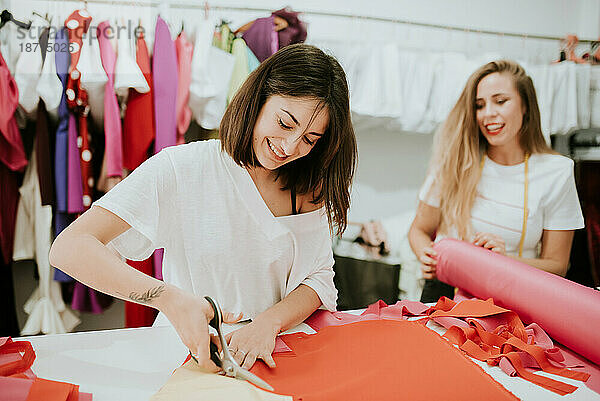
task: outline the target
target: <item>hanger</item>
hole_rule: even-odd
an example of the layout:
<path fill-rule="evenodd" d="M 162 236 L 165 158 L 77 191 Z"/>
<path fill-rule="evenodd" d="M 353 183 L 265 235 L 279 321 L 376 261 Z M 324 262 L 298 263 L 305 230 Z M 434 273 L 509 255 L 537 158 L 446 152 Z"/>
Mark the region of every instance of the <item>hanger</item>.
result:
<path fill-rule="evenodd" d="M 208 1 L 205 1 L 204 4 L 204 16 L 205 20 L 208 20 L 209 18 L 209 13 L 210 7 Z"/>
<path fill-rule="evenodd" d="M 5 8 L 0 15 L 0 28 L 1 28 L 8 22 L 12 22 L 18 26 L 18 27 L 23 28 L 27 30 L 29 30 L 31 27 L 32 22 L 30 20 L 26 23 L 15 19 L 11 13 L 7 10 Z"/>

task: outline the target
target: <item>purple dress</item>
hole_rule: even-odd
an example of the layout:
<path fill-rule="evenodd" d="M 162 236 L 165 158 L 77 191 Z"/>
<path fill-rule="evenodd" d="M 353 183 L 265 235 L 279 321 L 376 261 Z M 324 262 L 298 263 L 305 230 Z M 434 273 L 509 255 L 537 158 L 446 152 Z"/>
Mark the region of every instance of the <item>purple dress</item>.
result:
<path fill-rule="evenodd" d="M 273 16 L 256 19 L 242 37 L 248 46 L 256 56 L 259 61 L 262 62 L 273 54 L 278 50 L 278 40 L 277 33 L 274 29 L 275 25 Z"/>
<path fill-rule="evenodd" d="M 58 109 L 58 125 L 56 133 L 54 158 L 56 209 L 54 220 L 54 232 L 56 236 L 74 220 L 68 213 L 68 163 L 67 159 L 69 120 L 69 114 L 66 99 L 65 91 L 67 83 L 68 74 L 68 70 L 70 63 L 70 54 L 68 51 L 68 34 L 64 27 L 57 32 L 55 41 L 57 49 L 63 49 L 66 51 L 57 51 L 55 55 L 55 62 L 57 74 L 63 86 L 63 92 Z M 60 270 L 55 269 L 54 279 L 58 281 L 66 282 L 74 280 L 71 277 Z"/>
<path fill-rule="evenodd" d="M 178 81 L 178 69 L 176 49 L 175 44 L 171 37 L 169 29 L 165 21 L 159 16 L 157 20 L 152 61 L 152 72 L 153 86 L 155 127 L 156 131 L 154 153 L 158 153 L 162 149 L 176 144 L 177 125 L 176 112 Z M 162 279 L 162 250 L 158 250 L 154 254 L 155 277 Z"/>

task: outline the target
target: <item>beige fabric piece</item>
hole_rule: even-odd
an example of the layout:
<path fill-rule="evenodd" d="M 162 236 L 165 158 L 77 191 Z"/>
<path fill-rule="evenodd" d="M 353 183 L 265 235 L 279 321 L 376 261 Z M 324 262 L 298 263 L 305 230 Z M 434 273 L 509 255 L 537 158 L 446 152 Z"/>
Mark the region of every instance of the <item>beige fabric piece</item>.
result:
<path fill-rule="evenodd" d="M 150 399 L 150 401 L 185 401 L 189 400 L 216 401 L 228 400 L 245 401 L 293 401 L 292 396 L 284 396 L 271 393 L 262 390 L 245 381 L 203 371 L 194 361 L 190 360 L 187 363 L 176 369 L 165 385 L 155 394 Z"/>

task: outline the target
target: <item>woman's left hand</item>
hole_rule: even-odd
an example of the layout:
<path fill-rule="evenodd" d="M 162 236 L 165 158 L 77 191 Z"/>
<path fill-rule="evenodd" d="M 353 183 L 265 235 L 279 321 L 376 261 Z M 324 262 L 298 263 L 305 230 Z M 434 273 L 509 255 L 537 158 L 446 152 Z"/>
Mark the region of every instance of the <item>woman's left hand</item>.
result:
<path fill-rule="evenodd" d="M 232 355 L 239 365 L 246 369 L 250 369 L 254 364 L 257 359 L 262 359 L 269 367 L 274 368 L 275 364 L 272 355 L 275 345 L 276 337 L 279 332 L 278 328 L 267 321 L 257 319 L 226 336 L 228 347 Z"/>
<path fill-rule="evenodd" d="M 505 246 L 505 242 L 503 238 L 495 234 L 478 232 L 475 235 L 473 242 L 475 245 L 484 247 L 496 253 L 504 255 L 506 254 Z"/>

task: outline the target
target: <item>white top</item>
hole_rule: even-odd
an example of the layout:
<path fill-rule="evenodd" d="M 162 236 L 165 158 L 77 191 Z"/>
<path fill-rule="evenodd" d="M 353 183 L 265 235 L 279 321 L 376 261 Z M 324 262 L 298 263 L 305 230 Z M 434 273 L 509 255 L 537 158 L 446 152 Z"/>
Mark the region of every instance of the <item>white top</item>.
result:
<path fill-rule="evenodd" d="M 212 45 L 214 26 L 209 20 L 198 24 L 196 35 L 195 45 L 192 58 L 191 71 L 190 96 L 188 105 L 199 125 L 206 129 L 215 129 L 219 127 L 221 119 L 226 109 L 228 92 L 235 62 L 235 56 Z"/>
<path fill-rule="evenodd" d="M 539 256 L 538 247 L 543 230 L 572 230 L 584 227 L 584 221 L 577 194 L 573 172 L 573 160 L 560 155 L 539 153 L 530 155 L 528 169 L 529 188 L 528 193 L 528 212 L 527 230 L 523 248 L 523 258 L 533 258 Z M 499 235 L 505 240 L 506 254 L 517 255 L 522 229 L 524 190 L 524 163 L 508 166 L 498 164 L 486 157 L 481 179 L 477 187 L 477 195 L 471 213 L 471 222 L 474 232 L 487 232 Z M 432 187 L 434 180 L 431 174 L 426 178 L 419 194 L 419 199 L 430 206 L 440 208 L 439 190 Z M 457 230 L 453 228 L 448 236 L 457 237 Z M 436 242 L 443 237 L 438 235 Z"/>
<path fill-rule="evenodd" d="M 282 299 L 301 284 L 305 284 L 317 292 L 325 308 L 335 311 L 337 294 L 333 281 L 333 257 L 330 234 L 324 208 L 311 212 L 297 215 L 274 217 L 262 198 L 247 170 L 236 164 L 228 154 L 221 152 L 219 140 L 210 140 L 167 148 L 149 159 L 94 204 L 115 213 L 133 227 L 110 242 L 121 255 L 131 260 L 144 260 L 157 248 L 164 248 L 163 275 L 164 281 L 201 296 L 208 295 L 217 299 L 223 309 L 233 313 L 243 312 L 245 318 L 253 318 Z"/>

